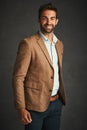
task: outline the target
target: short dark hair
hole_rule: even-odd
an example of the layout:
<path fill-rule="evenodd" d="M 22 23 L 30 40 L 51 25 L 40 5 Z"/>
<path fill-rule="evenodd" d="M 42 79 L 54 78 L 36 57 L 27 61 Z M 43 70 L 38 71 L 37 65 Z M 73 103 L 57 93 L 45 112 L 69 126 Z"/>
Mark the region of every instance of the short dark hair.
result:
<path fill-rule="evenodd" d="M 43 11 L 48 10 L 52 10 L 56 12 L 56 18 L 58 18 L 58 14 L 57 9 L 54 5 L 51 4 L 53 3 L 49 3 L 47 4 L 41 5 L 38 11 L 38 17 L 39 19 Z"/>

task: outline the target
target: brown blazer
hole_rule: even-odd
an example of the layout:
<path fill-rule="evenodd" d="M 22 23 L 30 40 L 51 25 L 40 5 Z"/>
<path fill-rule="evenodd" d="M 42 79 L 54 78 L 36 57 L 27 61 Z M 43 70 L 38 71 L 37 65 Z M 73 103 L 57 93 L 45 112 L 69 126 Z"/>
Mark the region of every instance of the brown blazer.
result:
<path fill-rule="evenodd" d="M 15 104 L 17 109 L 24 108 L 41 112 L 46 110 L 50 102 L 50 99 L 53 85 L 54 77 L 53 79 L 54 73 L 54 71 L 52 63 L 49 55 L 45 45 L 39 33 L 36 34 L 21 41 L 21 42 L 18 49 L 16 60 L 14 68 L 13 77 L 13 87 L 15 100 Z M 60 72 L 59 70 L 60 83 L 60 87 L 58 92 L 63 103 L 65 105 L 66 102 L 65 99 L 64 85 L 62 77 L 62 60 L 63 50 L 63 46 L 62 42 L 58 40 L 57 44 L 56 42 L 56 47 L 58 55 L 59 61 L 58 65 L 59 63 Z"/>

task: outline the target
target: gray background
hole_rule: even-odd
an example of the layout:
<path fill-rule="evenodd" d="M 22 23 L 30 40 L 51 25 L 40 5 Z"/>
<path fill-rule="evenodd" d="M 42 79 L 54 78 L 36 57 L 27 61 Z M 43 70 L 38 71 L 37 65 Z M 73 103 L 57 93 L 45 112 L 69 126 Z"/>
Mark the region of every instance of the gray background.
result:
<path fill-rule="evenodd" d="M 87 118 L 86 114 L 87 110 L 87 101 L 86 103 L 87 95 L 87 42 L 87 17 L 86 0 L 53 0 L 53 3 L 57 6 L 59 14 L 59 24 L 55 30 L 55 34 L 63 41 L 65 48 L 63 62 L 63 72 L 65 84 L 65 86 L 67 94 L 67 105 L 63 109 L 61 126 L 61 130 L 80 130 L 87 129 Z M 23 126 L 20 125 L 17 115 L 17 111 L 15 110 L 13 100 L 12 81 L 12 75 L 13 67 L 19 42 L 20 42 L 20 40 L 36 32 L 37 32 L 39 26 L 38 23 L 38 9 L 40 5 L 50 1 L 50 0 L 17 0 L 11 1 L 13 0 L 4 0 L 0 2 L 0 130 L 23 130 Z"/>

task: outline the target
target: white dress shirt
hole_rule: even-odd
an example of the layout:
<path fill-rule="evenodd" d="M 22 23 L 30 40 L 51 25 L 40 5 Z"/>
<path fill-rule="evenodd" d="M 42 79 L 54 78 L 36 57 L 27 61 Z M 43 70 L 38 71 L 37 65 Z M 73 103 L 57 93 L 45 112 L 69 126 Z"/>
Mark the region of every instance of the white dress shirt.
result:
<path fill-rule="evenodd" d="M 51 42 L 40 30 L 40 34 L 45 44 L 51 59 L 53 64 L 54 72 L 54 81 L 53 88 L 51 96 L 53 96 L 57 94 L 59 87 L 59 73 L 58 60 L 58 56 L 56 50 L 55 45 L 58 40 L 56 36 L 53 34 L 53 40 L 51 44 Z"/>

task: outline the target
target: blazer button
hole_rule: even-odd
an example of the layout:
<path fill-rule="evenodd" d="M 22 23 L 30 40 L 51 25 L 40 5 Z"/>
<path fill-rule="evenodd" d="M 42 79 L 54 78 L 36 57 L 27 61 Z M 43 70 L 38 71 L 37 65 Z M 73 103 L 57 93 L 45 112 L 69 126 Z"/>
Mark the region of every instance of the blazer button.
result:
<path fill-rule="evenodd" d="M 53 79 L 53 76 L 51 76 L 51 79 Z"/>
<path fill-rule="evenodd" d="M 50 92 L 52 92 L 51 88 L 49 91 Z"/>

